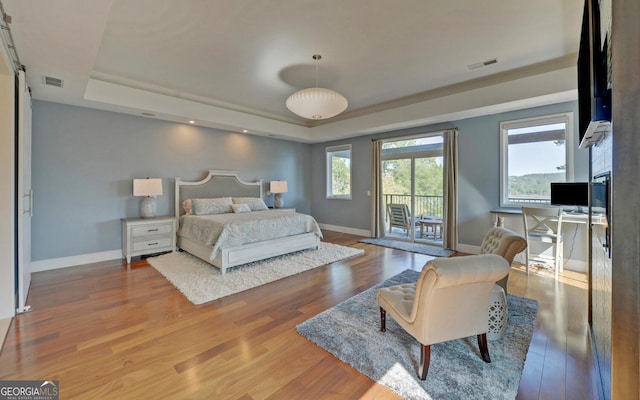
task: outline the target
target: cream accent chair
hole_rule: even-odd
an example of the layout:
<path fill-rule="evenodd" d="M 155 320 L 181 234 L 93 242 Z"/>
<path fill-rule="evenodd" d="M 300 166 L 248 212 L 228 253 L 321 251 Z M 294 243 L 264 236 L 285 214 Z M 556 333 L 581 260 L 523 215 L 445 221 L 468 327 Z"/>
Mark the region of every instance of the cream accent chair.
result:
<path fill-rule="evenodd" d="M 501 227 L 493 227 L 486 233 L 481 245 L 480 254 L 495 254 L 501 256 L 511 265 L 516 254 L 520 253 L 527 248 L 527 240 L 521 235 L 508 229 Z M 505 295 L 507 294 L 507 286 L 509 275 L 508 273 L 507 275 L 496 283 L 503 288 Z"/>
<path fill-rule="evenodd" d="M 387 312 L 404 329 L 421 343 L 421 358 L 418 375 L 421 380 L 426 379 L 430 361 L 430 348 L 431 344 L 477 335 L 479 348 L 483 360 L 488 363 L 490 359 L 487 343 L 488 319 L 489 305 L 495 282 L 503 278 L 509 271 L 509 265 L 503 257 L 496 255 L 473 255 L 460 257 L 438 258 L 430 261 L 424 266 L 416 283 L 398 285 L 377 290 L 376 301 L 380 307 L 381 331 L 386 332 L 386 316 Z"/>
<path fill-rule="evenodd" d="M 558 278 L 558 273 L 563 270 L 563 244 L 561 231 L 562 221 L 562 208 L 558 207 L 534 208 L 522 207 L 522 211 L 524 227 L 525 239 L 528 245 L 526 253 L 526 272 L 529 273 L 530 245 L 530 241 L 537 241 L 550 244 L 555 246 L 555 259 L 554 263 L 556 281 Z"/>

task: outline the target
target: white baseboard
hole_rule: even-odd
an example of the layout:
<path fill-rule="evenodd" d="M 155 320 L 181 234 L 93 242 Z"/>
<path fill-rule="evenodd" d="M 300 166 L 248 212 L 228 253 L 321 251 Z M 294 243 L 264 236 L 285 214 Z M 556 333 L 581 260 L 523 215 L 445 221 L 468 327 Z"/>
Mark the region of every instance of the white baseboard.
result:
<path fill-rule="evenodd" d="M 122 258 L 122 252 L 120 249 L 114 250 L 66 257 L 51 259 L 32 261 L 31 266 L 31 272 L 37 272 L 63 268 L 99 262 L 113 260 Z"/>
<path fill-rule="evenodd" d="M 355 228 L 345 227 L 333 225 L 319 223 L 320 228 L 328 230 L 333 231 L 361 236 L 367 237 L 371 237 L 371 233 L 370 230 L 359 229 Z"/>
<path fill-rule="evenodd" d="M 57 269 L 93 263 L 118 259 L 122 259 L 122 253 L 121 249 L 114 250 L 73 256 L 51 259 L 32 261 L 31 266 L 31 272 L 37 272 Z M 367 237 L 370 237 L 370 231 L 360 229 L 324 224 L 319 224 L 320 228 L 338 232 Z"/>

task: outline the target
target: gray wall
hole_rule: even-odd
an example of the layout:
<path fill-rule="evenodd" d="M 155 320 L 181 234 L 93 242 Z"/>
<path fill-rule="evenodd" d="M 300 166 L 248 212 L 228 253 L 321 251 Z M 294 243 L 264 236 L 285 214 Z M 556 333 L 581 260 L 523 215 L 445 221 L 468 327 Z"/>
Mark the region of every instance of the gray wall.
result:
<path fill-rule="evenodd" d="M 208 169 L 238 170 L 242 179 L 250 181 L 262 178 L 265 182 L 263 190 L 267 204 L 272 205 L 273 196 L 266 196 L 268 181 L 278 179 L 287 180 L 289 192 L 285 195 L 285 205 L 296 208 L 302 212 L 310 213 L 310 145 L 222 131 L 128 115 L 34 100 L 33 113 L 33 164 L 32 168 L 35 212 L 33 219 L 32 257 L 34 261 L 121 249 L 120 217 L 139 217 L 139 198 L 132 197 L 132 179 L 148 177 L 163 178 L 163 195 L 158 197 L 158 215 L 173 215 L 173 178 L 177 176 L 189 180 L 202 179 Z"/>
<path fill-rule="evenodd" d="M 469 245 L 480 245 L 484 235 L 493 222 L 491 210 L 499 207 L 500 173 L 500 142 L 499 125 L 501 121 L 568 112 L 574 112 L 575 149 L 574 154 L 574 180 L 588 181 L 588 151 L 578 149 L 577 118 L 577 101 L 473 118 L 407 130 L 312 145 L 312 169 L 314 173 L 311 192 L 311 207 L 317 222 L 366 230 L 370 230 L 370 199 L 367 195 L 370 185 L 371 140 L 435 131 L 457 127 L 459 132 L 459 243 Z M 332 145 L 352 143 L 353 185 L 353 200 L 330 200 L 325 198 L 325 148 Z"/>
<path fill-rule="evenodd" d="M 499 206 L 499 121 L 571 111 L 577 116 L 577 103 L 573 102 L 469 119 L 448 123 L 338 141 L 311 145 L 228 132 L 128 115 L 35 100 L 33 115 L 33 186 L 35 193 L 32 244 L 33 261 L 120 249 L 120 217 L 138 217 L 139 198 L 132 197 L 132 178 L 159 177 L 164 179 L 164 194 L 158 198 L 158 215 L 173 214 L 173 179 L 176 175 L 189 180 L 201 179 L 208 169 L 237 169 L 244 180 L 288 180 L 289 192 L 285 196 L 286 205 L 311 214 L 321 223 L 365 230 L 370 230 L 370 159 L 372 139 L 395 137 L 459 127 L 460 172 L 459 237 L 462 244 L 479 245 L 492 220 L 489 211 Z M 353 181 L 353 200 L 328 200 L 325 196 L 325 147 L 344 143 L 352 143 Z M 588 175 L 588 152 L 576 150 L 575 159 L 576 180 L 586 180 Z M 266 204 L 272 204 L 272 196 L 265 196 Z"/>
<path fill-rule="evenodd" d="M 515 120 L 544 115 L 549 115 L 567 112 L 573 112 L 574 120 L 574 181 L 588 181 L 589 157 L 588 150 L 579 150 L 577 101 L 559 104 L 516 111 L 456 121 L 459 131 L 459 242 L 463 244 L 480 245 L 485 233 L 493 223 L 493 218 L 489 211 L 498 207 L 500 203 L 500 139 L 499 126 L 502 121 Z"/>
<path fill-rule="evenodd" d="M 440 124 L 427 127 L 422 127 L 390 132 L 374 135 L 363 136 L 350 139 L 316 144 L 312 145 L 311 168 L 314 172 L 311 191 L 311 207 L 315 218 L 321 223 L 364 230 L 371 230 L 370 198 L 366 192 L 370 191 L 371 173 L 371 148 L 373 139 L 398 137 L 453 128 L 452 124 Z M 326 148 L 341 144 L 352 144 L 352 200 L 326 199 Z"/>

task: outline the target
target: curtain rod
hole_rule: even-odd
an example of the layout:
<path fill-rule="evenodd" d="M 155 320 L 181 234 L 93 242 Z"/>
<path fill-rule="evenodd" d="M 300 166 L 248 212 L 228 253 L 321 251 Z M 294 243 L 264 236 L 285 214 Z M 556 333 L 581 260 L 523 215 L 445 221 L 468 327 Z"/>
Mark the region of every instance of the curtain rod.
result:
<path fill-rule="evenodd" d="M 426 135 L 438 132 L 444 132 L 448 130 L 458 130 L 457 126 L 453 127 L 452 127 L 445 129 L 439 129 L 437 130 L 418 133 L 412 134 L 407 134 L 403 135 L 401 134 L 397 131 L 395 132 L 399 133 L 398 137 L 409 136 L 413 136 Z M 371 141 L 384 140 L 397 138 L 394 136 L 388 136 L 390 137 L 372 138 L 371 137 Z M 386 132 L 389 133 L 391 132 Z"/>

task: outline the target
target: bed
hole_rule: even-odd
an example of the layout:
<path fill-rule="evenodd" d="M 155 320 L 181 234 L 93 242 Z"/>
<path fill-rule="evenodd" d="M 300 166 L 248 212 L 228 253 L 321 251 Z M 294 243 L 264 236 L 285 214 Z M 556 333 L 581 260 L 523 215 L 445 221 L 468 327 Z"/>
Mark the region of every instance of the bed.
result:
<path fill-rule="evenodd" d="M 205 178 L 198 181 L 185 181 L 180 178 L 175 178 L 175 215 L 179 217 L 179 226 L 177 236 L 177 247 L 219 268 L 223 275 L 229 268 L 247 263 L 311 248 L 318 248 L 322 233 L 316 221 L 310 216 L 294 212 L 266 209 L 262 200 L 262 179 L 255 182 L 246 182 L 240 179 L 237 171 L 210 170 Z"/>

